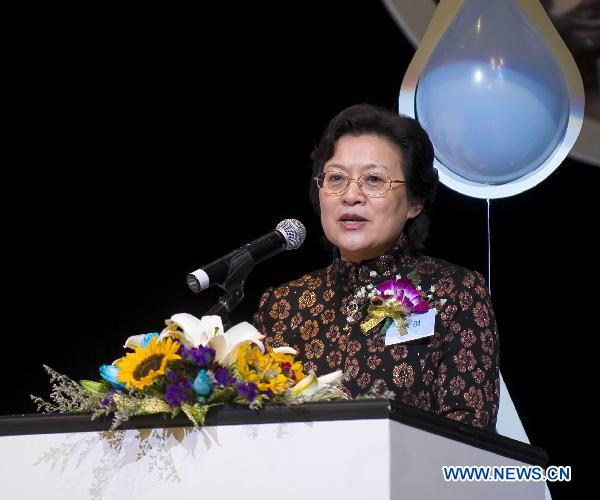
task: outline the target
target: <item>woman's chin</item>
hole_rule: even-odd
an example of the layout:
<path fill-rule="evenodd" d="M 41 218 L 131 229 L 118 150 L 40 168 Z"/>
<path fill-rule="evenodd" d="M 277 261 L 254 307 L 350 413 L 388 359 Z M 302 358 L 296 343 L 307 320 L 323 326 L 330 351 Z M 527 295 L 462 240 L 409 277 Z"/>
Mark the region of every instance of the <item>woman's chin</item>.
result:
<path fill-rule="evenodd" d="M 357 256 L 368 253 L 369 247 L 367 240 L 363 237 L 360 238 L 355 236 L 350 237 L 343 237 L 339 239 L 336 245 L 339 249 L 342 256 L 350 255 Z"/>

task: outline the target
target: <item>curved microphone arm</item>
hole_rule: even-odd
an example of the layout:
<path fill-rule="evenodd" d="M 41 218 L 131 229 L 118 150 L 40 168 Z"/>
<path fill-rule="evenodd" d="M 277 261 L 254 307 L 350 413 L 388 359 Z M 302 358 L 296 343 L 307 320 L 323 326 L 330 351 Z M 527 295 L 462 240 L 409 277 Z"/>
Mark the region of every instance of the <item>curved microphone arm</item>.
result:
<path fill-rule="evenodd" d="M 240 304 L 244 297 L 244 286 L 249 273 L 254 269 L 255 261 L 250 252 L 246 249 L 242 249 L 239 253 L 235 255 L 230 259 L 228 272 L 226 279 L 217 285 L 226 292 L 213 307 L 206 311 L 205 315 L 217 315 L 221 316 L 225 332 L 232 326 L 229 314 Z"/>

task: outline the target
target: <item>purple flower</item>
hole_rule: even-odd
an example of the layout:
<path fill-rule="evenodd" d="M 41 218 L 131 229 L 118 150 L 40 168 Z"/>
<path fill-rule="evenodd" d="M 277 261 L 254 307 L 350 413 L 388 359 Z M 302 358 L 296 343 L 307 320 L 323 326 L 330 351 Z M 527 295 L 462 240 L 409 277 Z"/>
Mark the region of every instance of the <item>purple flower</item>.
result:
<path fill-rule="evenodd" d="M 109 407 L 112 403 L 112 399 L 116 391 L 116 389 L 112 388 L 106 393 L 105 398 L 101 401 L 101 405 L 104 407 Z"/>
<path fill-rule="evenodd" d="M 231 375 L 229 371 L 225 368 L 221 367 L 214 372 L 215 378 L 217 385 L 227 386 L 236 383 L 237 379 Z"/>
<path fill-rule="evenodd" d="M 170 371 L 166 375 L 168 381 L 165 394 L 165 399 L 171 408 L 175 408 L 188 401 L 195 399 L 195 394 L 192 385 L 190 381 L 174 372 Z"/>
<path fill-rule="evenodd" d="M 376 287 L 380 294 L 384 298 L 388 298 L 392 296 L 405 307 L 412 312 L 419 313 L 424 313 L 428 311 L 429 305 L 427 301 L 421 297 L 421 292 L 417 290 L 411 280 L 407 278 L 398 279 L 393 278 L 380 284 Z M 392 291 L 390 293 L 385 294 L 385 291 Z"/>
<path fill-rule="evenodd" d="M 242 383 L 238 384 L 236 388 L 238 395 L 246 398 L 250 403 L 255 399 L 257 391 L 257 387 L 255 383 L 250 382 L 246 384 Z"/>
<path fill-rule="evenodd" d="M 201 368 L 205 368 L 209 366 L 213 360 L 215 355 L 215 350 L 209 347 L 201 347 L 196 348 L 188 349 L 183 348 L 180 354 L 183 359 L 188 361 L 197 365 Z"/>

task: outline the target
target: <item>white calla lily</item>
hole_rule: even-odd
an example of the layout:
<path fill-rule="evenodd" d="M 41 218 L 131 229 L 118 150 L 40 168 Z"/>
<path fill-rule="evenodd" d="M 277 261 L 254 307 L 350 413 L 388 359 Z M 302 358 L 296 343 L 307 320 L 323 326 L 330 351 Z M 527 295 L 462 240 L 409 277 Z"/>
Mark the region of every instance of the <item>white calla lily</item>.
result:
<path fill-rule="evenodd" d="M 294 396 L 304 395 L 302 396 L 310 396 L 318 391 L 318 385 L 317 378 L 314 372 L 312 371 L 290 389 Z"/>
<path fill-rule="evenodd" d="M 333 386 L 337 385 L 341 381 L 343 377 L 343 372 L 340 370 L 338 370 L 322 376 L 317 378 L 319 389 L 323 389 L 326 386 Z"/>
<path fill-rule="evenodd" d="M 145 336 L 145 334 L 142 334 L 138 335 L 130 336 L 125 342 L 124 347 L 133 349 L 141 345 L 143 340 Z"/>
<path fill-rule="evenodd" d="M 291 389 L 293 396 L 299 396 L 310 397 L 324 389 L 328 386 L 336 386 L 342 380 L 343 374 L 342 370 L 338 370 L 317 378 L 313 370 L 308 375 L 295 385 Z"/>
<path fill-rule="evenodd" d="M 286 346 L 282 346 L 282 347 L 273 348 L 273 352 L 275 353 L 284 354 L 289 354 L 293 356 L 297 355 L 297 351 L 294 349 L 290 347 Z"/>
<path fill-rule="evenodd" d="M 241 322 L 232 327 L 222 335 L 214 336 L 207 344 L 216 351 L 215 360 L 223 366 L 228 367 L 236 361 L 237 355 L 240 347 L 244 344 L 250 342 L 255 344 L 264 352 L 265 348 L 261 340 L 265 337 L 253 326 L 247 322 Z"/>
<path fill-rule="evenodd" d="M 174 331 L 173 326 L 174 325 L 180 328 L 184 337 L 180 339 L 186 347 L 191 347 L 195 348 L 208 345 L 209 341 L 217 335 L 222 335 L 224 331 L 223 325 L 220 316 L 204 316 L 200 319 L 188 313 L 179 313 L 174 315 L 166 321 L 167 327 L 161 333 L 161 337 L 173 335 Z"/>
<path fill-rule="evenodd" d="M 125 341 L 124 347 L 132 349 L 139 347 L 146 347 L 149 343 L 154 337 L 159 337 L 159 333 L 153 332 L 151 333 L 143 334 L 131 336 Z"/>

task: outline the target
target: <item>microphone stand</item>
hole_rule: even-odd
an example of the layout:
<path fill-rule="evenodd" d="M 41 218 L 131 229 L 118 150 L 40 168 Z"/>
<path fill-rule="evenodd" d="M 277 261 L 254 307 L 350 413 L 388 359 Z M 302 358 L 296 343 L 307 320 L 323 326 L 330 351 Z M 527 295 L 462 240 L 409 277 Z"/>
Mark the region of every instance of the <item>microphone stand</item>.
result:
<path fill-rule="evenodd" d="M 229 260 L 229 269 L 226 278 L 223 283 L 218 283 L 218 286 L 224 290 L 225 294 L 221 296 L 217 303 L 206 312 L 205 315 L 219 315 L 222 319 L 224 330 L 227 331 L 232 325 L 229 315 L 241 302 L 244 297 L 244 288 L 245 282 L 249 274 L 254 268 L 255 263 L 254 259 L 248 250 L 243 250 Z"/>

